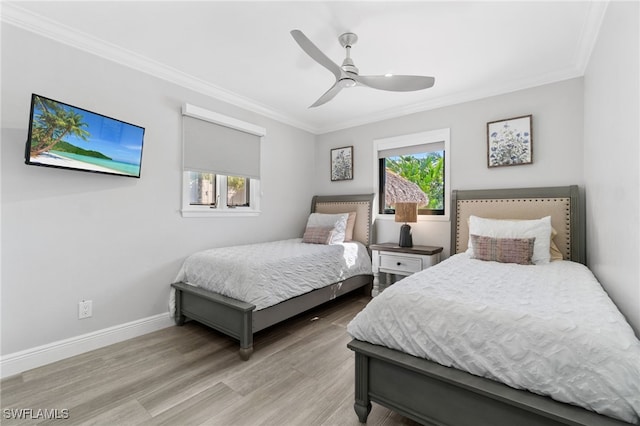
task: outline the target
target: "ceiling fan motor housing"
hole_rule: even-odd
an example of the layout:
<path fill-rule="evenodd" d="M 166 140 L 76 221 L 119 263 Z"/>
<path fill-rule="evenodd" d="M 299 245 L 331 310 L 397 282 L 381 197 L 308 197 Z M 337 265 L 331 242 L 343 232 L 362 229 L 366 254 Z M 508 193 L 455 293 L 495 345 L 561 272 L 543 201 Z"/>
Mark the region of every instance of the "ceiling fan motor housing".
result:
<path fill-rule="evenodd" d="M 346 58 L 343 62 L 341 67 L 345 72 L 354 74 L 358 75 L 359 70 L 354 64 L 351 58 Z"/>
<path fill-rule="evenodd" d="M 346 57 L 343 62 L 341 67 L 345 72 L 352 73 L 358 75 L 359 71 L 350 56 L 350 47 L 357 42 L 358 38 L 356 34 L 348 32 L 343 34 L 339 36 L 339 41 L 342 47 L 346 48 Z"/>

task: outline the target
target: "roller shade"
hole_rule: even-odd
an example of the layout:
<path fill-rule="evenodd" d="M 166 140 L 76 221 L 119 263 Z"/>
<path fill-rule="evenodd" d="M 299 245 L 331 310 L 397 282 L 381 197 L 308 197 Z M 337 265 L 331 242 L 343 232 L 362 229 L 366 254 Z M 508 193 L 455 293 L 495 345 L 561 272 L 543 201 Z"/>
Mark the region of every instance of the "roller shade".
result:
<path fill-rule="evenodd" d="M 231 176 L 238 176 L 256 179 L 260 179 L 260 136 L 208 121 L 183 115 L 183 168 L 187 171 L 205 172 Z"/>
<path fill-rule="evenodd" d="M 445 147 L 444 142 L 435 142 L 431 143 L 428 143 L 401 147 L 397 148 L 385 149 L 378 151 L 378 158 L 385 158 L 398 156 L 403 155 L 410 155 L 423 153 L 440 151 L 444 151 Z"/>

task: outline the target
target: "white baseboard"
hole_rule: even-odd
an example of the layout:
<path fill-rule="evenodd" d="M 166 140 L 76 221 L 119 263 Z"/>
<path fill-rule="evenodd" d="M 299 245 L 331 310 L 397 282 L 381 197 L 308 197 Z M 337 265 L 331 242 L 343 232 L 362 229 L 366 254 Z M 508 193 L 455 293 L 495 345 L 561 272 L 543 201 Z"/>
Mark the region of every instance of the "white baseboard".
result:
<path fill-rule="evenodd" d="M 0 378 L 8 377 L 44 365 L 86 352 L 172 326 L 174 322 L 168 313 L 164 313 L 89 333 L 3 356 L 0 360 Z"/>

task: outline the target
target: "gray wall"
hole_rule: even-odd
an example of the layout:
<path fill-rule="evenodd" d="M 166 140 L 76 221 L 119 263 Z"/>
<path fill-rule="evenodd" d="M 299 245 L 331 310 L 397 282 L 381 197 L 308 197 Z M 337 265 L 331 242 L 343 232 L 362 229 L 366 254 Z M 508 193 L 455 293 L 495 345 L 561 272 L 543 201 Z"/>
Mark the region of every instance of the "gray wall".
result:
<path fill-rule="evenodd" d="M 202 248 L 298 236 L 304 224 L 312 194 L 373 192 L 373 140 L 446 127 L 451 128 L 452 188 L 466 189 L 577 184 L 586 186 L 588 214 L 588 253 L 590 266 L 636 330 L 640 330 L 638 166 L 638 3 L 611 3 L 585 78 L 562 82 L 321 135 L 313 135 L 13 27 L 2 24 L 2 139 L 1 143 L 2 225 L 2 297 L 1 314 L 3 355 L 166 312 L 168 286 L 186 255 Z M 263 147 L 262 215 L 248 218 L 184 219 L 179 215 L 181 175 L 180 106 L 184 101 L 263 126 L 269 132 Z M 24 166 L 23 153 L 27 130 L 30 93 L 34 92 L 146 127 L 142 179 L 136 179 Z M 534 165 L 491 169 L 486 168 L 486 122 L 526 114 L 533 114 Z M 331 182 L 329 176 L 329 150 L 354 144 L 355 177 L 353 181 Z M 443 245 L 448 255 L 450 223 L 437 221 L 414 224 L 414 243 Z M 397 239 L 399 224 L 381 220 L 376 224 L 377 242 Z M 94 318 L 77 321 L 77 302 L 84 298 L 94 301 Z"/>
<path fill-rule="evenodd" d="M 2 355 L 167 312 L 169 288 L 185 256 L 199 249 L 232 244 L 297 237 L 302 232 L 312 197 L 314 158 L 314 135 L 246 111 L 3 23 L 2 28 L 2 141 L 1 145 L 2 211 L 2 298 L 1 313 Z M 180 217 L 181 189 L 181 105 L 187 102 L 267 128 L 267 136 L 262 148 L 262 213 L 259 217 L 188 219 Z M 26 166 L 23 159 L 27 132 L 30 96 L 32 92 L 146 127 L 141 179 Z M 93 300 L 93 318 L 77 320 L 77 304 L 82 298 Z"/>
<path fill-rule="evenodd" d="M 585 183 L 587 188 L 588 260 L 591 269 L 603 284 L 610 296 L 640 335 L 640 176 L 639 122 L 640 112 L 639 26 L 640 6 L 638 2 L 610 2 L 600 33 L 585 74 L 585 145 L 584 149 Z"/>
<path fill-rule="evenodd" d="M 374 191 L 373 140 L 383 138 L 450 127 L 451 189 L 470 189 L 551 186 L 583 184 L 582 158 L 583 154 L 583 84 L 582 77 L 543 86 L 415 114 L 325 134 L 317 137 L 316 156 L 319 160 L 316 170 L 316 192 L 323 194 Z M 529 114 L 533 114 L 533 164 L 489 169 L 487 163 L 486 126 L 487 122 Z M 435 245 L 443 246 L 448 257 L 450 242 L 450 222 L 440 221 L 424 221 L 412 225 L 414 244 Z M 350 181 L 331 182 L 329 174 L 329 156 L 330 148 L 354 145 L 354 179 Z M 397 241 L 400 224 L 387 220 L 377 220 L 375 228 L 377 242 Z"/>

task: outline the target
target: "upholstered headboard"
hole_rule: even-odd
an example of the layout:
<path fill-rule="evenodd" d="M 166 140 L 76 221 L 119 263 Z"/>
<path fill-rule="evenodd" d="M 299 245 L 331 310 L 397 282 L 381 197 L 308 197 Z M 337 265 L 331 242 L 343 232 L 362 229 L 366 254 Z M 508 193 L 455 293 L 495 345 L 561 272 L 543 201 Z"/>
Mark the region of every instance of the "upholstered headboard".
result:
<path fill-rule="evenodd" d="M 487 218 L 504 219 L 536 219 L 550 215 L 552 226 L 558 233 L 554 240 L 564 259 L 582 263 L 586 263 L 585 236 L 585 208 L 577 186 L 562 187 L 485 190 L 452 190 L 452 219 L 451 250 L 452 254 L 463 252 L 467 249 L 469 232 L 468 220 L 471 215 Z"/>
<path fill-rule="evenodd" d="M 353 239 L 362 243 L 367 247 L 370 245 L 372 237 L 371 233 L 372 223 L 372 206 L 374 194 L 357 194 L 355 195 L 314 196 L 312 201 L 311 212 L 332 214 L 356 212 L 356 219 L 354 228 Z"/>

